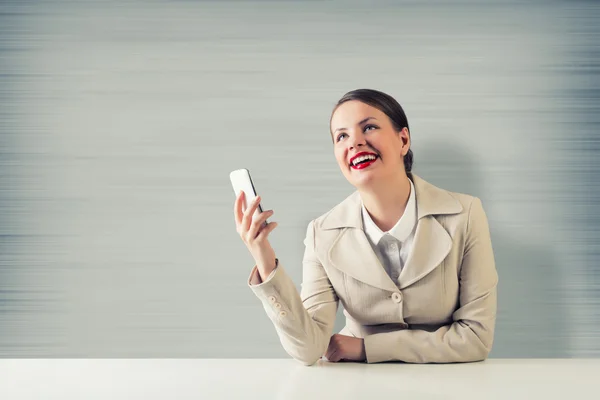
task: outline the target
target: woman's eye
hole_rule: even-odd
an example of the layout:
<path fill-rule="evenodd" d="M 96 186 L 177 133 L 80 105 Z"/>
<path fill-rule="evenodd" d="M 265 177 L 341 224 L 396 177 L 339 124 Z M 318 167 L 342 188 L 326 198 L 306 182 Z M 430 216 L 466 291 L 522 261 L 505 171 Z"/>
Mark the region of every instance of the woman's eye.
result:
<path fill-rule="evenodd" d="M 378 127 L 374 125 L 367 125 L 364 127 L 364 131 L 372 130 L 369 128 L 372 128 L 377 129 Z M 338 141 L 343 137 L 341 136 L 348 135 L 345 133 L 341 133 L 336 139 L 336 141 Z"/>

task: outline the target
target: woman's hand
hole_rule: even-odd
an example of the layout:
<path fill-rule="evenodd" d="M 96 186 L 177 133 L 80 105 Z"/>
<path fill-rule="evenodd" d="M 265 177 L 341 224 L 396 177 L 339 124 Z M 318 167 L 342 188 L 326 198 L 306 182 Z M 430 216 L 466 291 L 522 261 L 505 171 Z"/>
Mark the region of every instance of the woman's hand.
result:
<path fill-rule="evenodd" d="M 327 359 L 332 362 L 345 361 L 366 361 L 366 355 L 364 345 L 364 339 L 348 336 L 338 334 L 334 334 L 331 338 L 325 355 Z"/>
<path fill-rule="evenodd" d="M 236 199 L 234 207 L 234 212 L 237 231 L 256 262 L 260 274 L 262 278 L 266 278 L 276 267 L 275 263 L 276 256 L 267 238 L 270 232 L 277 226 L 277 222 L 271 222 L 265 225 L 265 220 L 273 214 L 273 210 L 269 210 L 259 213 L 257 218 L 253 221 L 253 216 L 261 200 L 260 196 L 257 196 L 251 204 L 249 204 L 245 211 L 241 211 L 245 198 L 245 194 L 242 190 Z"/>

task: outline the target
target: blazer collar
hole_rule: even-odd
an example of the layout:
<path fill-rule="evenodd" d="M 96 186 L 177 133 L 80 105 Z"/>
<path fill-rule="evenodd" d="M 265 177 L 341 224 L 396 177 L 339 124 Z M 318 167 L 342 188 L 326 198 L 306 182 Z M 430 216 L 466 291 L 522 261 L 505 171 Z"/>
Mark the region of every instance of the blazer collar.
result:
<path fill-rule="evenodd" d="M 407 175 L 413 182 L 416 194 L 417 208 L 417 221 L 428 215 L 451 214 L 462 212 L 462 204 L 445 190 L 437 187 L 426 181 L 410 171 Z M 321 229 L 325 230 L 349 227 L 363 229 L 361 210 L 362 203 L 359 192 L 355 191 L 339 204 L 332 209 L 323 219 L 321 225 Z"/>
<path fill-rule="evenodd" d="M 414 183 L 417 205 L 417 224 L 412 249 L 401 272 L 398 282 L 392 281 L 374 252 L 363 229 L 361 214 L 361 203 L 359 193 L 354 192 L 323 217 L 320 230 L 341 229 L 341 233 L 329 244 L 327 254 L 330 264 L 352 277 L 370 285 L 391 291 L 402 289 L 421 279 L 432 271 L 445 259 L 452 247 L 452 239 L 446 229 L 431 215 L 460 213 L 464 207 L 448 192 L 427 182 L 412 172 L 407 175 Z"/>

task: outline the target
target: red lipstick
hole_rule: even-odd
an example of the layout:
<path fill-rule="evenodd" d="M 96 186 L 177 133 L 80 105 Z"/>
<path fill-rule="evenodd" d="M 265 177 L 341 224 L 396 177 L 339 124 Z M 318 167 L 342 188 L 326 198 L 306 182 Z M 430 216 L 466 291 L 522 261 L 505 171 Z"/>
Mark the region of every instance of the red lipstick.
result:
<path fill-rule="evenodd" d="M 358 170 L 363 169 L 368 167 L 375 162 L 378 158 L 377 154 L 370 152 L 359 152 L 350 159 L 350 164 L 351 168 Z M 363 162 L 357 165 L 353 164 L 354 159 L 367 155 L 372 155 L 376 158 L 370 161 Z"/>

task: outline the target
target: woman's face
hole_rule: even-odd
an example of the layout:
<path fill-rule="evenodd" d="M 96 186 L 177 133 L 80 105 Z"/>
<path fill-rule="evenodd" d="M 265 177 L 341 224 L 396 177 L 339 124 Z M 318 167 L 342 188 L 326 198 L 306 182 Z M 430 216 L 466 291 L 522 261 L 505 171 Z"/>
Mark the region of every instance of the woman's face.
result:
<path fill-rule="evenodd" d="M 359 101 L 354 100 L 345 102 L 336 109 L 331 120 L 331 129 L 334 146 L 334 153 L 338 164 L 342 172 L 348 181 L 357 188 L 369 186 L 372 182 L 384 181 L 404 171 L 403 158 L 410 148 L 410 139 L 406 126 L 399 134 L 394 130 L 391 120 L 380 110 Z M 370 158 L 354 157 L 363 152 Z"/>

